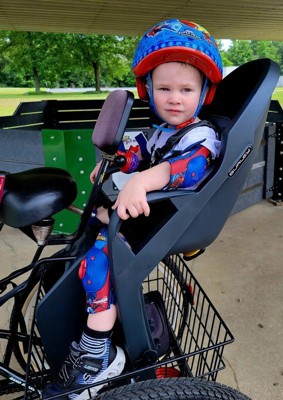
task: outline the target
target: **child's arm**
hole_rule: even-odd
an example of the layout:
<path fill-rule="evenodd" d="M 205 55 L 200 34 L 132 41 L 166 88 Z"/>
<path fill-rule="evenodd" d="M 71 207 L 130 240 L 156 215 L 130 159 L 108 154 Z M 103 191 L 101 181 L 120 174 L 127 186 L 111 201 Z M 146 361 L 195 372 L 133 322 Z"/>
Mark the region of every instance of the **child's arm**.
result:
<path fill-rule="evenodd" d="M 148 168 L 147 161 L 149 165 L 150 156 L 147 150 L 147 140 L 142 132 L 135 137 L 136 145 L 131 145 L 127 151 L 125 148 L 123 141 L 121 143 L 119 147 L 115 161 L 116 166 L 118 166 L 123 173 L 130 174 L 136 171 L 140 171 Z"/>
<path fill-rule="evenodd" d="M 90 180 L 93 185 L 94 182 L 100 167 L 102 160 L 100 160 L 97 164 L 93 170 L 90 175 Z"/>
<path fill-rule="evenodd" d="M 173 157 L 151 168 L 133 176 L 123 188 L 119 194 L 115 203 L 112 209 L 116 209 L 120 218 L 126 220 L 130 217 L 137 218 L 140 214 L 149 215 L 150 209 L 147 202 L 146 193 L 151 191 L 164 189 L 167 190 L 181 188 L 188 188 L 197 184 L 204 176 L 209 163 L 210 151 L 206 148 L 202 146 L 197 146 L 181 156 Z"/>
<path fill-rule="evenodd" d="M 136 146 L 130 146 L 130 149 L 126 150 L 122 141 L 117 152 L 117 156 L 115 162 L 116 166 L 119 167 L 122 172 L 129 174 L 133 172 L 147 168 L 146 163 L 149 162 L 150 156 L 147 150 L 146 146 L 147 140 L 142 132 L 135 137 L 137 144 Z M 101 160 L 93 170 L 90 175 L 90 180 L 93 184 L 94 182 L 101 164 Z"/>
<path fill-rule="evenodd" d="M 205 176 L 207 169 L 210 164 L 211 158 L 211 153 L 206 147 L 198 145 L 194 147 L 189 151 L 169 158 L 167 160 L 170 164 L 170 180 L 168 184 L 163 190 L 170 190 L 180 188 L 189 188 L 194 186 L 200 182 Z"/>
<path fill-rule="evenodd" d="M 161 189 L 167 185 L 170 179 L 170 165 L 167 161 L 162 163 L 131 177 L 119 193 L 115 203 L 112 208 L 117 210 L 119 217 L 124 220 L 128 219 L 130 216 L 135 218 L 142 214 L 148 216 L 151 211 L 147 202 L 146 194 L 152 191 Z"/>

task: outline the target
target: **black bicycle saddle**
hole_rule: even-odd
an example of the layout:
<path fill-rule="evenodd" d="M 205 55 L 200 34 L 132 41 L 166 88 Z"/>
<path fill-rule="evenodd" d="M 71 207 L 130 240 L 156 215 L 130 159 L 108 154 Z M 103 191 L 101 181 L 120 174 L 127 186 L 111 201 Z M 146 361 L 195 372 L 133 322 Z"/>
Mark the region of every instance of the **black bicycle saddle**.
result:
<path fill-rule="evenodd" d="M 43 219 L 53 215 L 69 206 L 75 199 L 77 195 L 77 186 L 75 180 L 67 171 L 57 168 L 41 167 L 17 173 L 6 175 L 3 197 L 0 206 L 0 221 L 12 227 L 19 228 L 33 224 Z"/>

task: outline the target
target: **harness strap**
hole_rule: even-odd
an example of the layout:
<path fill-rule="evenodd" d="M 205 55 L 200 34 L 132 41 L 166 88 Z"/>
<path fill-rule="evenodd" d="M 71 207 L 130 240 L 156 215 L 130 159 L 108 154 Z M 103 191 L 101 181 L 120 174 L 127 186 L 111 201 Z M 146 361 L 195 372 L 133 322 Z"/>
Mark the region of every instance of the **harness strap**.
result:
<path fill-rule="evenodd" d="M 157 165 L 167 152 L 168 153 L 182 138 L 182 137 L 190 131 L 198 127 L 205 126 L 209 127 L 215 130 L 215 126 L 208 121 L 204 120 L 196 123 L 191 124 L 181 129 L 175 134 L 170 137 L 167 141 L 164 146 L 155 150 L 154 155 L 155 160 L 152 166 Z M 198 144 L 200 143 L 199 141 Z"/>

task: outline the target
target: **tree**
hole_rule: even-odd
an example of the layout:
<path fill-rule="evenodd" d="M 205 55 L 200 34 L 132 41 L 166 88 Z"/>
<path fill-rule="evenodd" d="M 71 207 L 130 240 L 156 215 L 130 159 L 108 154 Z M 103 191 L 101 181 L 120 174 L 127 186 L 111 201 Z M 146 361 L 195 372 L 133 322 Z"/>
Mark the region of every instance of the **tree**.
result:
<path fill-rule="evenodd" d="M 241 40 L 233 40 L 232 43 L 231 47 L 228 49 L 226 53 L 227 57 L 234 66 L 238 66 L 247 62 L 253 59 L 254 55 L 250 45 L 251 41 Z"/>
<path fill-rule="evenodd" d="M 137 38 L 123 38 L 116 36 L 102 35 L 68 34 L 67 38 L 68 48 L 72 58 L 72 66 L 79 65 L 81 69 L 91 69 L 93 73 L 95 89 L 100 92 L 101 88 L 101 82 L 103 78 L 103 84 L 111 84 L 111 82 L 120 80 L 129 72 L 129 59 L 131 60 Z"/>
<path fill-rule="evenodd" d="M 27 81 L 32 78 L 36 92 L 39 93 L 43 82 L 47 82 L 49 80 L 54 81 L 56 78 L 60 70 L 60 56 L 63 50 L 62 43 L 62 35 L 58 34 L 37 32 L 27 32 L 5 31 L 0 33 L 0 50 L 6 61 L 6 69 L 16 71 L 25 75 Z"/>
<path fill-rule="evenodd" d="M 117 54 L 119 58 L 119 63 L 109 61 L 111 62 L 106 66 L 105 72 L 111 86 L 135 86 L 135 79 L 131 69 L 132 62 L 134 53 L 138 43 L 140 40 L 140 36 L 136 36 L 132 37 L 118 37 L 119 40 L 117 48 Z"/>
<path fill-rule="evenodd" d="M 229 59 L 227 56 L 227 50 L 224 50 L 223 42 L 220 40 L 218 40 L 216 41 L 221 55 L 222 62 L 224 67 L 231 66 L 233 66 L 233 64 Z"/>
<path fill-rule="evenodd" d="M 230 48 L 226 51 L 222 51 L 221 46 L 220 48 L 221 54 L 223 58 L 223 64 L 227 67 L 227 59 L 231 66 L 232 65 L 238 66 L 244 63 L 255 59 L 264 58 L 269 58 L 276 62 L 278 62 L 281 67 L 283 73 L 283 43 L 274 41 L 255 41 L 233 40 Z"/>
<path fill-rule="evenodd" d="M 276 62 L 280 62 L 280 56 L 274 42 L 270 41 L 251 41 L 251 48 L 255 58 L 259 59 L 260 58 L 269 58 Z"/>
<path fill-rule="evenodd" d="M 278 57 L 278 62 L 280 66 L 281 72 L 282 75 L 283 73 L 283 42 L 273 41 L 272 43 L 273 45 L 276 49 L 276 53 Z"/>

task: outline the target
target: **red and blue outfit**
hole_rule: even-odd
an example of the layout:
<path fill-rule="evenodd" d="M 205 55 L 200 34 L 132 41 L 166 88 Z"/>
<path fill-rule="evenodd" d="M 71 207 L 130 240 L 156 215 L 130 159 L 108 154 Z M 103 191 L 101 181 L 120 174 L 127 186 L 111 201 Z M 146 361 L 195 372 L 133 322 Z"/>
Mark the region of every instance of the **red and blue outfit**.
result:
<path fill-rule="evenodd" d="M 210 161 L 219 155 L 220 145 L 216 132 L 210 124 L 205 125 L 205 121 L 202 121 L 190 124 L 188 133 L 184 132 L 183 136 L 175 143 L 171 149 L 166 152 L 158 163 L 166 161 L 170 163 L 170 181 L 163 190 L 181 189 L 194 188 L 205 177 Z M 168 131 L 163 131 L 162 128 L 156 130 L 147 144 L 148 151 L 151 151 L 151 161 L 156 164 L 156 159 L 159 149 L 166 148 L 166 143 L 178 134 L 178 130 Z"/>
<path fill-rule="evenodd" d="M 191 188 L 198 184 L 205 176 L 210 162 L 210 151 L 206 148 L 200 145 L 189 151 L 185 152 L 187 153 L 177 155 L 170 158 L 168 160 L 164 159 L 164 161 L 168 161 L 170 165 L 170 181 L 164 189 L 169 190 L 180 189 L 184 189 Z"/>
<path fill-rule="evenodd" d="M 162 157 L 158 157 L 159 150 L 164 148 L 170 137 L 178 134 L 178 130 L 169 130 L 157 129 L 148 142 L 144 142 L 144 135 L 137 136 L 137 145 L 124 152 L 123 145 L 117 154 L 126 161 L 120 169 L 126 173 L 130 173 L 140 170 L 140 163 L 136 153 L 140 152 L 149 165 L 155 165 L 161 162 L 170 162 L 170 181 L 163 190 L 186 189 L 195 187 L 205 176 L 211 159 L 215 158 L 219 153 L 220 143 L 214 130 L 210 125 L 202 126 L 198 123 L 193 123 L 189 132 L 185 132 L 178 140 Z M 92 314 L 107 310 L 114 301 L 114 297 L 109 270 L 107 238 L 107 228 L 102 227 L 93 246 L 82 260 L 79 271 L 86 294 L 86 311 Z M 129 242 L 133 246 L 140 241 L 140 232 L 146 227 L 155 227 L 163 214 L 170 212 L 170 205 L 163 202 L 156 207 L 152 204 L 150 216 L 144 220 L 143 216 L 125 221 L 125 235 Z"/>
<path fill-rule="evenodd" d="M 93 247 L 88 252 L 85 257 L 81 262 L 79 270 L 79 275 L 86 293 L 86 311 L 91 314 L 107 310 L 113 302 L 113 293 L 112 286 L 110 283 L 110 275 L 108 257 L 108 233 L 106 228 L 102 228 L 99 233 Z"/>

